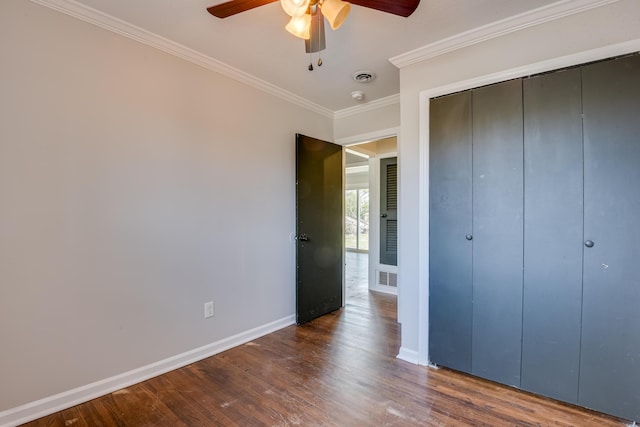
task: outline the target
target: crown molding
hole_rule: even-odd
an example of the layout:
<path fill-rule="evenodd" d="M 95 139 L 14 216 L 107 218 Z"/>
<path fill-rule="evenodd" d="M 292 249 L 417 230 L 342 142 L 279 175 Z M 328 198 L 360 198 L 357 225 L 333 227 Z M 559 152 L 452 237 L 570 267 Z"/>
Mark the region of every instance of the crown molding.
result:
<path fill-rule="evenodd" d="M 344 118 L 365 112 L 397 104 L 399 104 L 400 100 L 400 94 L 396 94 L 371 101 L 361 105 L 358 105 L 333 112 L 333 116 L 334 120 Z"/>
<path fill-rule="evenodd" d="M 432 98 L 510 80 L 552 71 L 587 63 L 640 52 L 640 38 L 601 47 L 539 62 L 465 80 L 426 90 L 420 92 L 420 102 L 427 102 Z M 428 117 L 421 114 L 420 117 Z"/>
<path fill-rule="evenodd" d="M 352 136 L 343 138 L 336 139 L 334 142 L 336 144 L 345 146 L 354 144 L 358 144 L 370 142 L 382 139 L 396 136 L 397 138 L 399 135 L 399 130 L 398 126 L 393 128 L 389 128 Z M 376 153 L 372 153 L 372 155 Z"/>
<path fill-rule="evenodd" d="M 394 65 L 399 68 L 405 67 L 427 59 L 432 58 L 495 38 L 531 27 L 613 3 L 620 0 L 561 0 L 561 1 L 529 11 L 470 30 L 388 59 Z"/>
<path fill-rule="evenodd" d="M 192 63 L 273 95 L 291 103 L 319 114 L 328 118 L 333 118 L 333 111 L 236 68 L 197 51 L 112 16 L 72 0 L 31 0 L 32 2 L 46 7 L 136 41 Z"/>

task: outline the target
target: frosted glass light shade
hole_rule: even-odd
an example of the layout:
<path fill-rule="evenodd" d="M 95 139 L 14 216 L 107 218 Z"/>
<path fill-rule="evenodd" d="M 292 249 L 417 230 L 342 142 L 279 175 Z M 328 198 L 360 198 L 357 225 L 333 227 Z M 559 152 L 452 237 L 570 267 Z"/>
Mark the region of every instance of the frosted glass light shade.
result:
<path fill-rule="evenodd" d="M 347 17 L 350 11 L 350 4 L 344 1 L 338 0 L 324 0 L 321 5 L 322 13 L 328 21 L 330 25 L 333 30 L 339 28 Z"/>
<path fill-rule="evenodd" d="M 297 17 L 292 17 L 290 21 L 286 26 L 285 29 L 289 32 L 295 36 L 306 40 L 310 39 L 311 19 L 311 15 L 307 14 Z"/>
<path fill-rule="evenodd" d="M 281 5 L 284 10 L 289 16 L 294 17 L 298 17 L 302 16 L 306 13 L 308 9 L 310 4 L 310 0 L 281 0 Z"/>

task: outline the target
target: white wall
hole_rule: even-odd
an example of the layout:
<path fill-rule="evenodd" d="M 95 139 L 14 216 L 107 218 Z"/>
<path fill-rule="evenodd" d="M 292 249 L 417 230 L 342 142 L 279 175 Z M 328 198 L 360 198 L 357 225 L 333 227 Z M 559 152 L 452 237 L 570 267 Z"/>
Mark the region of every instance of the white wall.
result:
<path fill-rule="evenodd" d="M 137 368 L 295 314 L 295 280 L 294 247 L 288 236 L 295 228 L 295 132 L 332 140 L 332 120 L 141 44 L 24 0 L 1 0 L 0 5 L 0 343 L 0 412 L 17 406 Z M 203 302 L 215 299 L 215 318 L 203 319 Z"/>
<path fill-rule="evenodd" d="M 368 135 L 373 132 L 394 128 L 398 128 L 400 124 L 400 103 L 394 103 L 390 105 L 383 105 L 378 108 L 368 110 L 364 108 L 356 114 L 351 114 L 344 116 L 340 115 L 334 122 L 334 137 L 337 142 L 348 139 L 348 143 L 359 142 L 363 142 L 363 139 L 358 140 L 357 136 Z M 370 139 L 377 139 L 390 136 L 386 134 L 382 134 Z"/>
<path fill-rule="evenodd" d="M 598 8 L 525 29 L 413 64 L 401 69 L 401 137 L 399 141 L 400 165 L 400 193 L 399 278 L 401 315 L 403 320 L 401 357 L 415 361 L 426 363 L 428 323 L 428 204 L 424 203 L 428 198 L 428 113 L 428 102 L 420 99 L 426 91 L 431 91 L 431 96 L 446 94 L 448 85 L 450 91 L 463 90 L 465 81 L 475 85 L 491 83 L 492 78 L 484 79 L 480 77 L 502 74 L 506 78 L 516 78 L 518 68 L 544 63 L 536 68 L 538 72 L 543 71 L 546 61 L 568 57 L 573 64 L 596 59 L 593 55 L 583 54 L 595 49 L 601 49 L 594 55 L 604 57 L 640 49 L 640 2 L 636 0 L 622 0 Z M 549 64 L 547 70 L 556 69 L 563 60 Z M 580 57 L 571 55 L 583 53 Z M 506 70 L 516 70 L 511 74 Z"/>
<path fill-rule="evenodd" d="M 347 168 L 345 183 L 345 190 L 368 189 L 369 187 L 369 178 L 368 161 L 363 164 L 368 167 L 366 170 L 355 172 L 349 172 L 349 168 Z"/>

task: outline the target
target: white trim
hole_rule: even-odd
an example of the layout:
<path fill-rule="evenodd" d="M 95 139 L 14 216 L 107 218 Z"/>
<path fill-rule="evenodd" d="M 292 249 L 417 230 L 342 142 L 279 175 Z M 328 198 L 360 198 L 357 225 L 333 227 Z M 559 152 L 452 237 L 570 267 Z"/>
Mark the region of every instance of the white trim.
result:
<path fill-rule="evenodd" d="M 398 287 L 386 286 L 378 283 L 379 279 L 379 274 L 383 272 L 386 273 L 392 273 L 398 275 L 398 267 L 396 266 L 378 263 L 374 270 L 374 275 L 373 280 L 370 280 L 370 290 L 387 294 L 398 295 Z M 381 228 L 378 224 L 378 230 Z M 379 161 L 382 157 L 378 159 Z M 379 250 L 377 252 L 379 255 Z M 397 285 L 399 282 L 397 280 Z"/>
<path fill-rule="evenodd" d="M 428 99 L 431 98 L 508 80 L 546 72 L 596 61 L 640 51 L 640 39 L 636 39 L 616 44 L 610 45 L 582 52 L 527 65 L 506 70 L 453 83 L 439 87 L 430 89 L 420 92 L 421 102 L 424 98 Z M 421 132 L 427 130 L 421 128 Z"/>
<path fill-rule="evenodd" d="M 377 281 L 376 272 L 379 264 L 380 244 L 380 162 L 377 153 L 369 158 L 369 242 L 368 265 L 368 289 L 371 290 L 375 289 Z"/>
<path fill-rule="evenodd" d="M 393 105 L 399 104 L 400 100 L 400 94 L 396 94 L 371 101 L 364 104 L 346 108 L 341 110 L 335 111 L 333 115 L 334 120 L 344 118 L 369 111 Z"/>
<path fill-rule="evenodd" d="M 397 297 L 397 288 L 387 286 L 379 285 L 375 285 L 369 290 L 376 292 L 392 295 L 396 295 Z"/>
<path fill-rule="evenodd" d="M 415 364 L 419 364 L 419 361 L 418 352 L 408 349 L 404 347 L 400 347 L 399 352 L 396 358 L 402 360 Z"/>
<path fill-rule="evenodd" d="M 60 411 L 157 376 L 185 366 L 243 344 L 296 323 L 294 314 L 283 318 L 215 342 L 154 363 L 108 378 L 10 409 L 0 412 L 0 426 L 5 427 L 16 426 L 56 412 Z"/>
<path fill-rule="evenodd" d="M 360 148 L 359 147 L 357 152 L 358 152 L 363 155 L 366 155 L 368 160 L 369 159 L 376 156 L 378 154 L 377 153 L 371 150 Z M 353 143 L 349 145 L 345 145 L 345 147 L 349 147 L 357 146 L 365 143 L 357 143 L 353 144 Z M 354 151 L 354 152 L 357 150 L 349 149 L 347 148 L 347 150 Z"/>
<path fill-rule="evenodd" d="M 394 152 L 389 152 L 383 153 L 377 156 L 378 160 L 396 157 L 398 157 L 398 152 L 396 151 L 392 151 Z M 387 265 L 385 264 L 380 264 L 383 265 Z"/>
<path fill-rule="evenodd" d="M 346 277 L 346 193 L 347 189 L 346 174 L 346 151 L 341 149 L 342 161 L 341 169 L 342 173 L 342 182 L 341 195 L 342 199 L 341 226 L 341 245 L 342 251 L 341 253 L 342 257 L 341 261 L 342 275 L 342 308 L 346 307 L 347 292 L 346 289 L 347 284 Z M 296 250 L 296 276 L 297 274 L 297 248 Z M 296 197 L 296 204 L 297 202 L 297 195 Z"/>
<path fill-rule="evenodd" d="M 419 96 L 419 151 L 420 155 L 419 190 L 419 249 L 420 259 L 426 259 L 427 263 L 420 263 L 418 275 L 418 349 L 415 356 L 418 364 L 424 365 L 428 364 L 429 316 L 429 279 L 428 275 L 429 209 L 429 118 L 430 98 L 445 95 L 481 86 L 539 73 L 550 71 L 635 52 L 640 50 L 640 38 L 625 42 L 561 57 L 466 80 L 422 91 Z"/>
<path fill-rule="evenodd" d="M 435 57 L 498 37 L 575 14 L 616 2 L 620 0 L 561 0 L 561 1 L 522 13 L 449 37 L 389 59 L 392 64 L 399 68 L 405 67 L 427 59 Z"/>
<path fill-rule="evenodd" d="M 367 173 L 368 175 L 369 170 L 369 166 L 368 161 L 359 163 L 355 164 L 345 166 L 346 172 L 348 174 L 358 174 Z"/>
<path fill-rule="evenodd" d="M 368 189 L 368 183 L 363 185 L 355 184 L 351 184 L 347 185 L 345 191 L 354 190 L 364 190 Z M 364 250 L 358 249 L 358 250 L 351 248 L 347 249 L 345 248 L 348 252 L 367 253 L 368 253 L 368 250 Z"/>
<path fill-rule="evenodd" d="M 345 150 L 348 153 L 362 158 L 365 159 L 364 162 L 368 161 L 370 155 L 351 149 L 347 147 Z"/>
<path fill-rule="evenodd" d="M 418 245 L 418 260 L 429 260 L 429 163 L 429 110 L 430 102 L 428 97 L 421 96 L 419 112 L 420 116 L 419 139 L 419 181 L 418 185 L 419 193 Z M 429 327 L 421 331 L 420 325 L 429 324 L 429 261 L 418 263 L 418 348 L 418 363 L 426 366 L 429 362 Z"/>
<path fill-rule="evenodd" d="M 342 138 L 335 140 L 335 143 L 343 146 L 357 144 L 366 143 L 386 138 L 397 136 L 399 135 L 399 127 L 394 127 L 392 128 L 384 129 L 354 136 Z"/>
<path fill-rule="evenodd" d="M 333 111 L 243 71 L 197 51 L 112 16 L 72 0 L 30 0 L 33 2 L 128 38 L 220 74 L 280 98 L 291 103 L 329 118 L 335 117 Z"/>

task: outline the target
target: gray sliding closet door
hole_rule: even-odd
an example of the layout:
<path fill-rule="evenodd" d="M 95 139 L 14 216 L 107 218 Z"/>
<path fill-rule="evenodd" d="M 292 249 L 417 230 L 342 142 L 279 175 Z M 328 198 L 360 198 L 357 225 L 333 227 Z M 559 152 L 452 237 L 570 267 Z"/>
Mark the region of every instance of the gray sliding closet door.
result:
<path fill-rule="evenodd" d="M 520 386 L 522 321 L 523 253 L 523 133 L 522 80 L 515 80 L 477 89 L 472 92 L 473 138 L 473 294 L 472 373 L 478 376 L 513 386 Z"/>
<path fill-rule="evenodd" d="M 584 143 L 585 169 L 585 234 L 584 263 L 583 321 L 579 395 L 579 404 L 630 419 L 640 420 L 640 153 L 640 55 L 583 66 Z"/>
<path fill-rule="evenodd" d="M 465 372 L 471 372 L 472 272 L 472 240 L 471 215 L 471 92 L 468 91 L 432 100 L 430 111 L 430 301 L 430 348 L 430 361 Z"/>
<path fill-rule="evenodd" d="M 522 372 L 522 389 L 573 403 L 577 402 L 580 349 L 580 336 L 582 292 L 583 190 L 582 112 L 580 70 L 576 68 L 523 80 L 524 122 L 524 213 L 525 219 Z"/>

